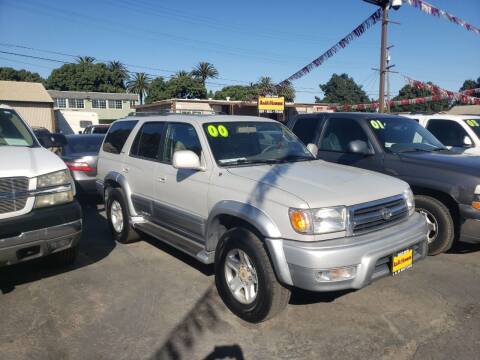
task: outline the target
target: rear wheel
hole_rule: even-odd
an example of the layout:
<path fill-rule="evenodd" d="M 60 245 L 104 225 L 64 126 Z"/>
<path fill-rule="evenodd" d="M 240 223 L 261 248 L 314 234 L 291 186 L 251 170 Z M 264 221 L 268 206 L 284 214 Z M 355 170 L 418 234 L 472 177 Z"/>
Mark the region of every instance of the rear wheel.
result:
<path fill-rule="evenodd" d="M 455 236 L 455 224 L 448 208 L 440 201 L 430 196 L 418 195 L 415 198 L 417 212 L 426 216 L 428 227 L 428 237 L 429 255 L 436 255 L 447 251 L 452 247 Z"/>
<path fill-rule="evenodd" d="M 282 311 L 286 306 L 290 298 L 290 291 L 278 282 L 263 243 L 256 235 L 246 229 L 236 228 L 228 231 L 223 235 L 217 248 L 215 265 L 216 285 L 219 293 L 227 307 L 236 315 L 249 322 L 256 323 L 267 320 Z"/>
<path fill-rule="evenodd" d="M 114 239 L 120 243 L 126 244 L 134 242 L 139 239 L 138 233 L 130 226 L 128 219 L 128 213 L 122 189 L 115 188 L 110 191 L 106 205 L 107 216 L 110 229 Z"/>

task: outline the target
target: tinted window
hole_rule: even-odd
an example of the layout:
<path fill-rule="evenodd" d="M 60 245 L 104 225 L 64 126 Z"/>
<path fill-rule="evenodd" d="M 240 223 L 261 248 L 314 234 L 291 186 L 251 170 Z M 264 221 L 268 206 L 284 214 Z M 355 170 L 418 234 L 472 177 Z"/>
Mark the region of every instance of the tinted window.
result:
<path fill-rule="evenodd" d="M 360 140 L 370 145 L 369 139 L 362 128 L 359 123 L 351 119 L 330 119 L 321 140 L 319 150 L 325 151 L 346 152 L 350 152 L 349 147 L 351 142 Z"/>
<path fill-rule="evenodd" d="M 162 161 L 164 162 L 171 163 L 173 157 L 174 151 L 185 150 L 190 150 L 196 153 L 200 158 L 201 154 L 201 146 L 196 132 L 194 128 L 190 124 L 178 123 L 172 123 L 167 126 L 167 133 L 166 131 L 164 150 L 162 156 Z"/>
<path fill-rule="evenodd" d="M 79 136 L 67 136 L 67 144 L 62 151 L 64 155 L 69 155 L 85 153 L 98 154 L 101 145 L 103 140 L 103 136 L 77 135 Z"/>
<path fill-rule="evenodd" d="M 134 141 L 131 152 L 131 155 L 149 159 L 158 159 L 159 151 L 159 147 L 164 127 L 164 123 L 158 122 L 154 122 L 150 123 L 145 123 L 142 128 L 138 133 Z"/>
<path fill-rule="evenodd" d="M 446 146 L 459 147 L 464 147 L 464 138 L 469 135 L 461 125 L 453 121 L 447 120 L 435 120 L 433 119 L 428 122 L 427 129 L 432 133 Z"/>
<path fill-rule="evenodd" d="M 121 121 L 113 124 L 108 132 L 103 146 L 103 151 L 111 153 L 116 154 L 120 153 L 128 137 L 138 121 Z"/>
<path fill-rule="evenodd" d="M 316 131 L 318 123 L 319 123 L 319 119 L 305 118 L 299 118 L 296 122 L 292 130 L 297 137 L 305 144 L 313 143 L 316 135 Z"/>

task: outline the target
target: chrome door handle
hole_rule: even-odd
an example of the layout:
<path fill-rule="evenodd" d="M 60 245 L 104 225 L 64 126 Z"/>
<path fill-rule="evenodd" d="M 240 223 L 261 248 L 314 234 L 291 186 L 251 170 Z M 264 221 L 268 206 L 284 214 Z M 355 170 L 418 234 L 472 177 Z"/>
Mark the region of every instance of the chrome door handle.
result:
<path fill-rule="evenodd" d="M 160 176 L 156 179 L 160 182 L 165 183 L 166 181 L 166 177 L 164 176 Z"/>
<path fill-rule="evenodd" d="M 129 172 L 129 168 L 124 168 L 121 170 L 125 173 L 128 173 Z"/>

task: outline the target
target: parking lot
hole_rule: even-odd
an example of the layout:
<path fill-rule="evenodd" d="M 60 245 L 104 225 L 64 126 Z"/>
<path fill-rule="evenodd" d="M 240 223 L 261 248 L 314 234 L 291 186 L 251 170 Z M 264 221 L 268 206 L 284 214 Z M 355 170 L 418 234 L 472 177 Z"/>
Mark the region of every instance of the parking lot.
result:
<path fill-rule="evenodd" d="M 85 224 L 80 256 L 74 268 L 57 270 L 40 261 L 0 269 L 0 354 L 2 359 L 138 359 L 150 358 L 193 359 L 263 359 L 270 358 L 329 359 L 333 358 L 468 359 L 478 358 L 480 343 L 480 246 L 459 245 L 449 253 L 430 258 L 395 278 L 385 278 L 360 291 L 347 293 L 319 294 L 295 291 L 288 309 L 272 320 L 258 325 L 247 324 L 227 311 L 216 293 L 212 268 L 202 265 L 173 249 L 149 238 L 131 245 L 116 245 L 110 238 L 102 207 L 84 207 Z"/>

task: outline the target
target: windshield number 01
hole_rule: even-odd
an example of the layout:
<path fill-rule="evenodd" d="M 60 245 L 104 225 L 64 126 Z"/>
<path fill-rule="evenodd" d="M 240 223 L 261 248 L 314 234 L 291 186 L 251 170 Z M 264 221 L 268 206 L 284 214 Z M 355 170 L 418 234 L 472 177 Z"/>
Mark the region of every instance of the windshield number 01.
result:
<path fill-rule="evenodd" d="M 469 126 L 472 127 L 480 127 L 480 124 L 475 120 L 468 120 L 466 121 Z"/>
<path fill-rule="evenodd" d="M 373 128 L 377 130 L 381 129 L 385 129 L 385 124 L 383 123 L 379 120 L 370 120 L 370 123 Z"/>

